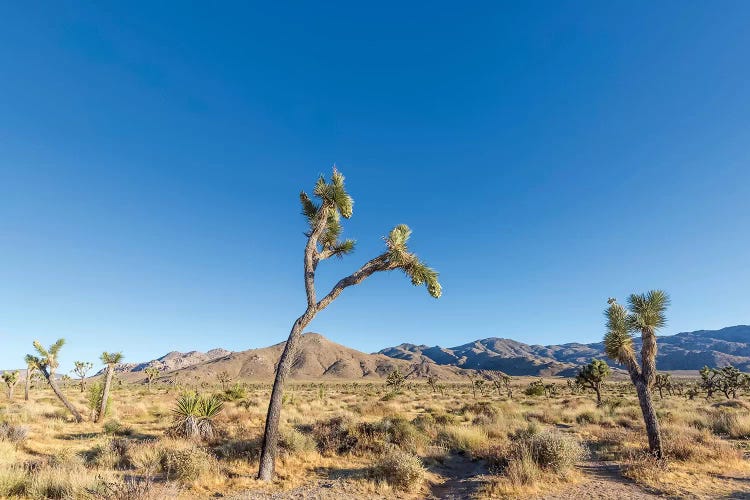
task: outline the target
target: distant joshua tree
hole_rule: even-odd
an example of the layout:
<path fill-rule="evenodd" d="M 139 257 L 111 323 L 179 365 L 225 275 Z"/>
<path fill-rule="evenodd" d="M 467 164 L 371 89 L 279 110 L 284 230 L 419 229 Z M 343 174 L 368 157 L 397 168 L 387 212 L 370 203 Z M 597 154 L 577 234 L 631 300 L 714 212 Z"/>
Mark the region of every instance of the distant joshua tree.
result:
<path fill-rule="evenodd" d="M 502 392 L 505 392 L 508 398 L 511 399 L 513 398 L 513 392 L 511 384 L 512 380 L 511 376 L 504 373 L 500 373 L 499 378 L 495 377 L 492 380 L 492 382 L 499 395 L 502 395 Z"/>
<path fill-rule="evenodd" d="M 654 383 L 654 387 L 658 390 L 660 399 L 663 399 L 663 391 L 666 389 L 668 394 L 672 395 L 672 381 L 670 373 L 657 373 Z"/>
<path fill-rule="evenodd" d="M 610 375 L 610 368 L 605 361 L 593 359 L 592 362 L 580 369 L 576 377 L 576 384 L 582 387 L 591 389 L 595 391 L 597 399 L 597 406 L 602 406 L 601 389 L 605 379 Z"/>
<path fill-rule="evenodd" d="M 227 371 L 222 371 L 217 375 L 217 379 L 221 385 L 222 391 L 226 391 L 229 383 L 233 380 Z"/>
<path fill-rule="evenodd" d="M 403 386 L 405 382 L 405 378 L 398 367 L 397 367 L 389 373 L 386 379 L 386 386 L 391 388 L 393 392 L 398 392 Z"/>
<path fill-rule="evenodd" d="M 74 361 L 74 366 L 73 373 L 77 375 L 80 380 L 80 391 L 84 393 L 85 387 L 85 379 L 89 371 L 93 368 L 93 364 L 89 362 Z"/>
<path fill-rule="evenodd" d="M 270 481 L 273 477 L 278 440 L 278 432 L 284 385 L 296 357 L 299 340 L 305 328 L 319 312 L 323 310 L 348 287 L 359 284 L 374 273 L 400 269 L 409 277 L 413 285 L 425 285 L 432 296 L 436 298 L 441 297 L 441 286 L 438 280 L 438 273 L 423 263 L 407 246 L 411 231 L 408 226 L 402 224 L 395 227 L 385 239 L 386 250 L 366 263 L 352 274 L 341 279 L 322 299 L 318 300 L 315 285 L 315 273 L 319 262 L 332 257 L 342 257 L 353 252 L 355 245 L 354 239 L 340 240 L 342 230 L 341 217 L 348 219 L 353 215 L 353 202 L 344 185 L 344 176 L 334 168 L 331 181 L 327 182 L 320 175 L 312 194 L 319 200 L 316 204 L 304 191 L 300 195 L 303 213 L 309 225 L 304 255 L 304 278 L 307 301 L 306 310 L 294 323 L 277 366 L 275 379 L 268 408 L 258 476 L 259 480 Z"/>
<path fill-rule="evenodd" d="M 438 377 L 436 375 L 430 374 L 427 378 L 427 382 L 428 384 L 431 388 L 433 392 L 437 392 Z"/>
<path fill-rule="evenodd" d="M 731 365 L 720 368 L 710 368 L 705 366 L 699 371 L 702 378 L 702 387 L 706 390 L 708 400 L 712 397 L 714 392 L 721 392 L 728 398 L 736 399 L 739 390 L 750 388 L 750 375 L 742 373 L 739 369 Z"/>
<path fill-rule="evenodd" d="M 669 304 L 669 296 L 661 290 L 653 290 L 645 294 L 631 294 L 628 299 L 628 309 L 619 304 L 613 297 L 608 300 L 609 306 L 605 312 L 607 332 L 604 338 L 605 350 L 608 357 L 626 366 L 637 393 L 647 431 L 650 453 L 659 460 L 664 457 L 660 428 L 656 411 L 654 407 L 651 390 L 656 378 L 656 362 L 657 346 L 656 331 L 667 323 L 665 312 Z M 634 351 L 633 333 L 640 333 L 642 342 L 640 367 Z"/>
<path fill-rule="evenodd" d="M 102 397 L 101 404 L 101 408 L 96 417 L 96 422 L 98 423 L 103 419 L 106 412 L 110 388 L 115 366 L 121 362 L 123 358 L 122 353 L 109 353 L 105 351 L 100 358 L 102 362 L 106 365 L 106 371 Z"/>
<path fill-rule="evenodd" d="M 27 401 L 29 400 L 29 394 L 31 386 L 32 378 L 34 374 L 39 368 L 36 363 L 36 359 L 32 356 L 28 355 L 24 357 L 27 368 L 25 379 L 24 400 Z"/>
<path fill-rule="evenodd" d="M 18 382 L 20 373 L 18 370 L 11 372 L 7 371 L 2 374 L 2 379 L 8 387 L 8 397 L 9 401 L 12 401 L 15 387 Z"/>
<path fill-rule="evenodd" d="M 144 372 L 147 378 L 148 390 L 149 394 L 151 392 L 153 380 L 159 375 L 160 371 L 159 367 L 153 366 L 149 366 L 144 369 Z"/>
<path fill-rule="evenodd" d="M 33 345 L 39 356 L 29 355 L 26 356 L 27 365 L 32 364 L 39 369 L 49 384 L 55 394 L 71 413 L 77 423 L 82 422 L 83 418 L 76 408 L 70 403 L 60 389 L 56 381 L 55 372 L 59 365 L 58 358 L 59 351 L 63 346 L 66 341 L 63 338 L 59 339 L 46 350 L 39 341 L 34 340 Z"/>

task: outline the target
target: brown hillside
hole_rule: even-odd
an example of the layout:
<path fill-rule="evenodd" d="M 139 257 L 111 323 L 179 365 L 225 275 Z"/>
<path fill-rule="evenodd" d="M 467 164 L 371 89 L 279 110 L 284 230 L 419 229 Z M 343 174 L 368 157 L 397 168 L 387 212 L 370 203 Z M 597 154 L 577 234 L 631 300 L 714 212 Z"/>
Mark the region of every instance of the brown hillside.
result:
<path fill-rule="evenodd" d="M 382 354 L 369 354 L 355 350 L 333 342 L 316 333 L 308 333 L 303 335 L 298 355 L 293 366 L 291 378 L 299 380 L 333 379 L 346 380 L 371 379 L 375 380 L 385 378 L 389 372 L 397 367 L 409 378 L 424 378 L 431 374 L 435 375 L 442 380 L 459 380 L 463 371 L 453 366 L 441 366 L 426 358 L 414 359 L 409 361 L 394 359 Z M 218 358 L 166 373 L 163 378 L 170 379 L 176 377 L 200 381 L 212 379 L 219 373 L 226 371 L 234 380 L 261 381 L 272 381 L 276 364 L 286 343 L 284 342 L 269 347 L 237 352 Z"/>

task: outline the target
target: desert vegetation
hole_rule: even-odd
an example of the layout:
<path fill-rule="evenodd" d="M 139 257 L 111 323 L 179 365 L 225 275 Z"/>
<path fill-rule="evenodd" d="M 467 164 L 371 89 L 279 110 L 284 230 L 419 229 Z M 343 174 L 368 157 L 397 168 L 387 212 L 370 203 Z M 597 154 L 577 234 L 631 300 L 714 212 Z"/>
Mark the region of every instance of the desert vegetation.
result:
<path fill-rule="evenodd" d="M 518 497 L 541 498 L 553 491 L 574 493 L 587 484 L 587 475 L 580 465 L 610 462 L 633 488 L 675 496 L 749 495 L 750 389 L 745 384 L 727 397 L 721 390 L 708 394 L 699 377 L 672 377 L 672 385 L 695 386 L 700 394 L 693 398 L 668 391 L 651 402 L 661 425 L 663 457 L 658 461 L 651 452 L 637 391 L 621 371 L 615 369 L 600 389 L 602 402 L 559 377 L 504 379 L 489 372 L 472 374 L 473 380 L 441 382 L 442 392 L 423 379 L 384 378 L 382 382 L 290 381 L 279 426 L 279 448 L 276 479 L 270 483 L 257 480 L 255 474 L 260 460 L 265 411 L 272 385 L 239 381 L 224 389 L 218 380 L 187 383 L 149 382 L 142 377 L 111 386 L 109 408 L 98 425 L 95 418 L 78 421 L 49 384 L 31 391 L 29 401 L 5 398 L 0 404 L 0 497 L 35 498 L 183 498 L 282 493 L 364 498 L 389 497 L 409 498 L 440 497 L 452 492 L 476 498 Z M 59 388 L 70 405 L 86 407 L 88 396 L 77 385 Z M 103 380 L 93 380 L 88 389 L 103 392 Z M 486 390 L 477 390 L 475 380 L 486 380 Z M 492 380 L 501 380 L 501 390 L 492 390 Z"/>

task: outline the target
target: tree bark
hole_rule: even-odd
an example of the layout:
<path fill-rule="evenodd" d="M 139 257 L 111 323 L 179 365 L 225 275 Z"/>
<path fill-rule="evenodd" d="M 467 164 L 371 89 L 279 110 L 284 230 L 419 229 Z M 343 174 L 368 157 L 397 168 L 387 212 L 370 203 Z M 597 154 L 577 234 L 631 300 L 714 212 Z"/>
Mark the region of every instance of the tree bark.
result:
<path fill-rule="evenodd" d="M 295 322 L 278 363 L 266 419 L 258 477 L 261 481 L 271 481 L 274 473 L 278 439 L 278 430 L 285 382 L 291 370 L 301 334 L 316 314 L 315 309 L 309 309 L 299 318 Z"/>
<path fill-rule="evenodd" d="M 596 393 L 597 399 L 597 406 L 602 406 L 601 391 L 600 387 L 597 385 L 596 384 L 594 388 Z"/>
<path fill-rule="evenodd" d="M 638 379 L 634 381 L 646 428 L 649 444 L 650 453 L 657 459 L 663 459 L 663 454 L 662 441 L 660 429 L 656 412 L 653 403 L 650 390 L 646 382 L 642 377 L 638 377 Z"/>
<path fill-rule="evenodd" d="M 75 407 L 70 403 L 62 392 L 54 379 L 54 373 L 50 373 L 48 370 L 43 370 L 42 372 L 56 396 L 59 398 L 64 405 L 71 413 L 73 415 L 76 422 L 79 423 L 83 421 L 82 417 Z"/>
<path fill-rule="evenodd" d="M 102 395 L 102 399 L 100 409 L 96 419 L 96 423 L 101 422 L 106 412 L 111 382 L 114 370 L 112 365 L 108 365 L 107 368 L 103 390 Z"/>
<path fill-rule="evenodd" d="M 27 369 L 26 376 L 25 385 L 24 400 L 27 401 L 29 400 L 29 396 L 31 379 L 31 370 Z"/>
<path fill-rule="evenodd" d="M 13 400 L 14 390 L 14 386 L 10 386 L 9 389 L 8 395 L 9 401 L 11 401 Z"/>

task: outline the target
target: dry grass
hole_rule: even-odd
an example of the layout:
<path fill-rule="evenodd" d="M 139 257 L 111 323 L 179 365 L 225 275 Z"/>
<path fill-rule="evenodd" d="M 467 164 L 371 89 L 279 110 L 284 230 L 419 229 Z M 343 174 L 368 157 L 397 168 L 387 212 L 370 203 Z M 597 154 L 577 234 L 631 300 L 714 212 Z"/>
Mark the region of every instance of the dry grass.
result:
<path fill-rule="evenodd" d="M 624 383 L 609 386 L 603 407 L 597 407 L 591 394 L 572 394 L 562 388 L 552 398 L 522 395 L 528 380 L 518 380 L 514 401 L 493 392 L 475 399 L 468 385 L 453 384 L 441 395 L 418 383 L 382 401 L 388 392 L 383 385 L 343 383 L 296 383 L 288 393 L 282 419 L 277 478 L 271 485 L 255 481 L 262 429 L 270 386 L 255 384 L 243 388 L 244 398 L 231 397 L 215 421 L 217 434 L 213 442 L 195 443 L 167 437 L 172 407 L 182 388 L 158 385 L 151 395 L 138 386 L 118 386 L 114 392 L 112 412 L 105 425 L 73 422 L 47 388 L 34 389 L 31 402 L 0 400 L 0 427 L 0 497 L 37 498 L 203 498 L 254 491 L 284 492 L 322 481 L 342 484 L 347 496 L 381 496 L 407 498 L 424 496 L 431 485 L 451 478 L 439 475 L 440 465 L 458 455 L 487 462 L 490 472 L 476 495 L 490 497 L 529 497 L 569 483 L 586 480 L 573 466 L 584 457 L 582 443 L 591 449 L 592 457 L 623 463 L 629 477 L 644 485 L 668 495 L 725 496 L 750 490 L 746 482 L 731 478 L 750 477 L 750 463 L 743 453 L 750 449 L 750 413 L 746 401 L 712 402 L 674 397 L 657 400 L 669 460 L 665 463 L 651 462 L 644 454 L 646 443 L 640 412 L 631 387 Z M 84 396 L 73 387 L 64 390 L 79 408 L 85 407 Z"/>

